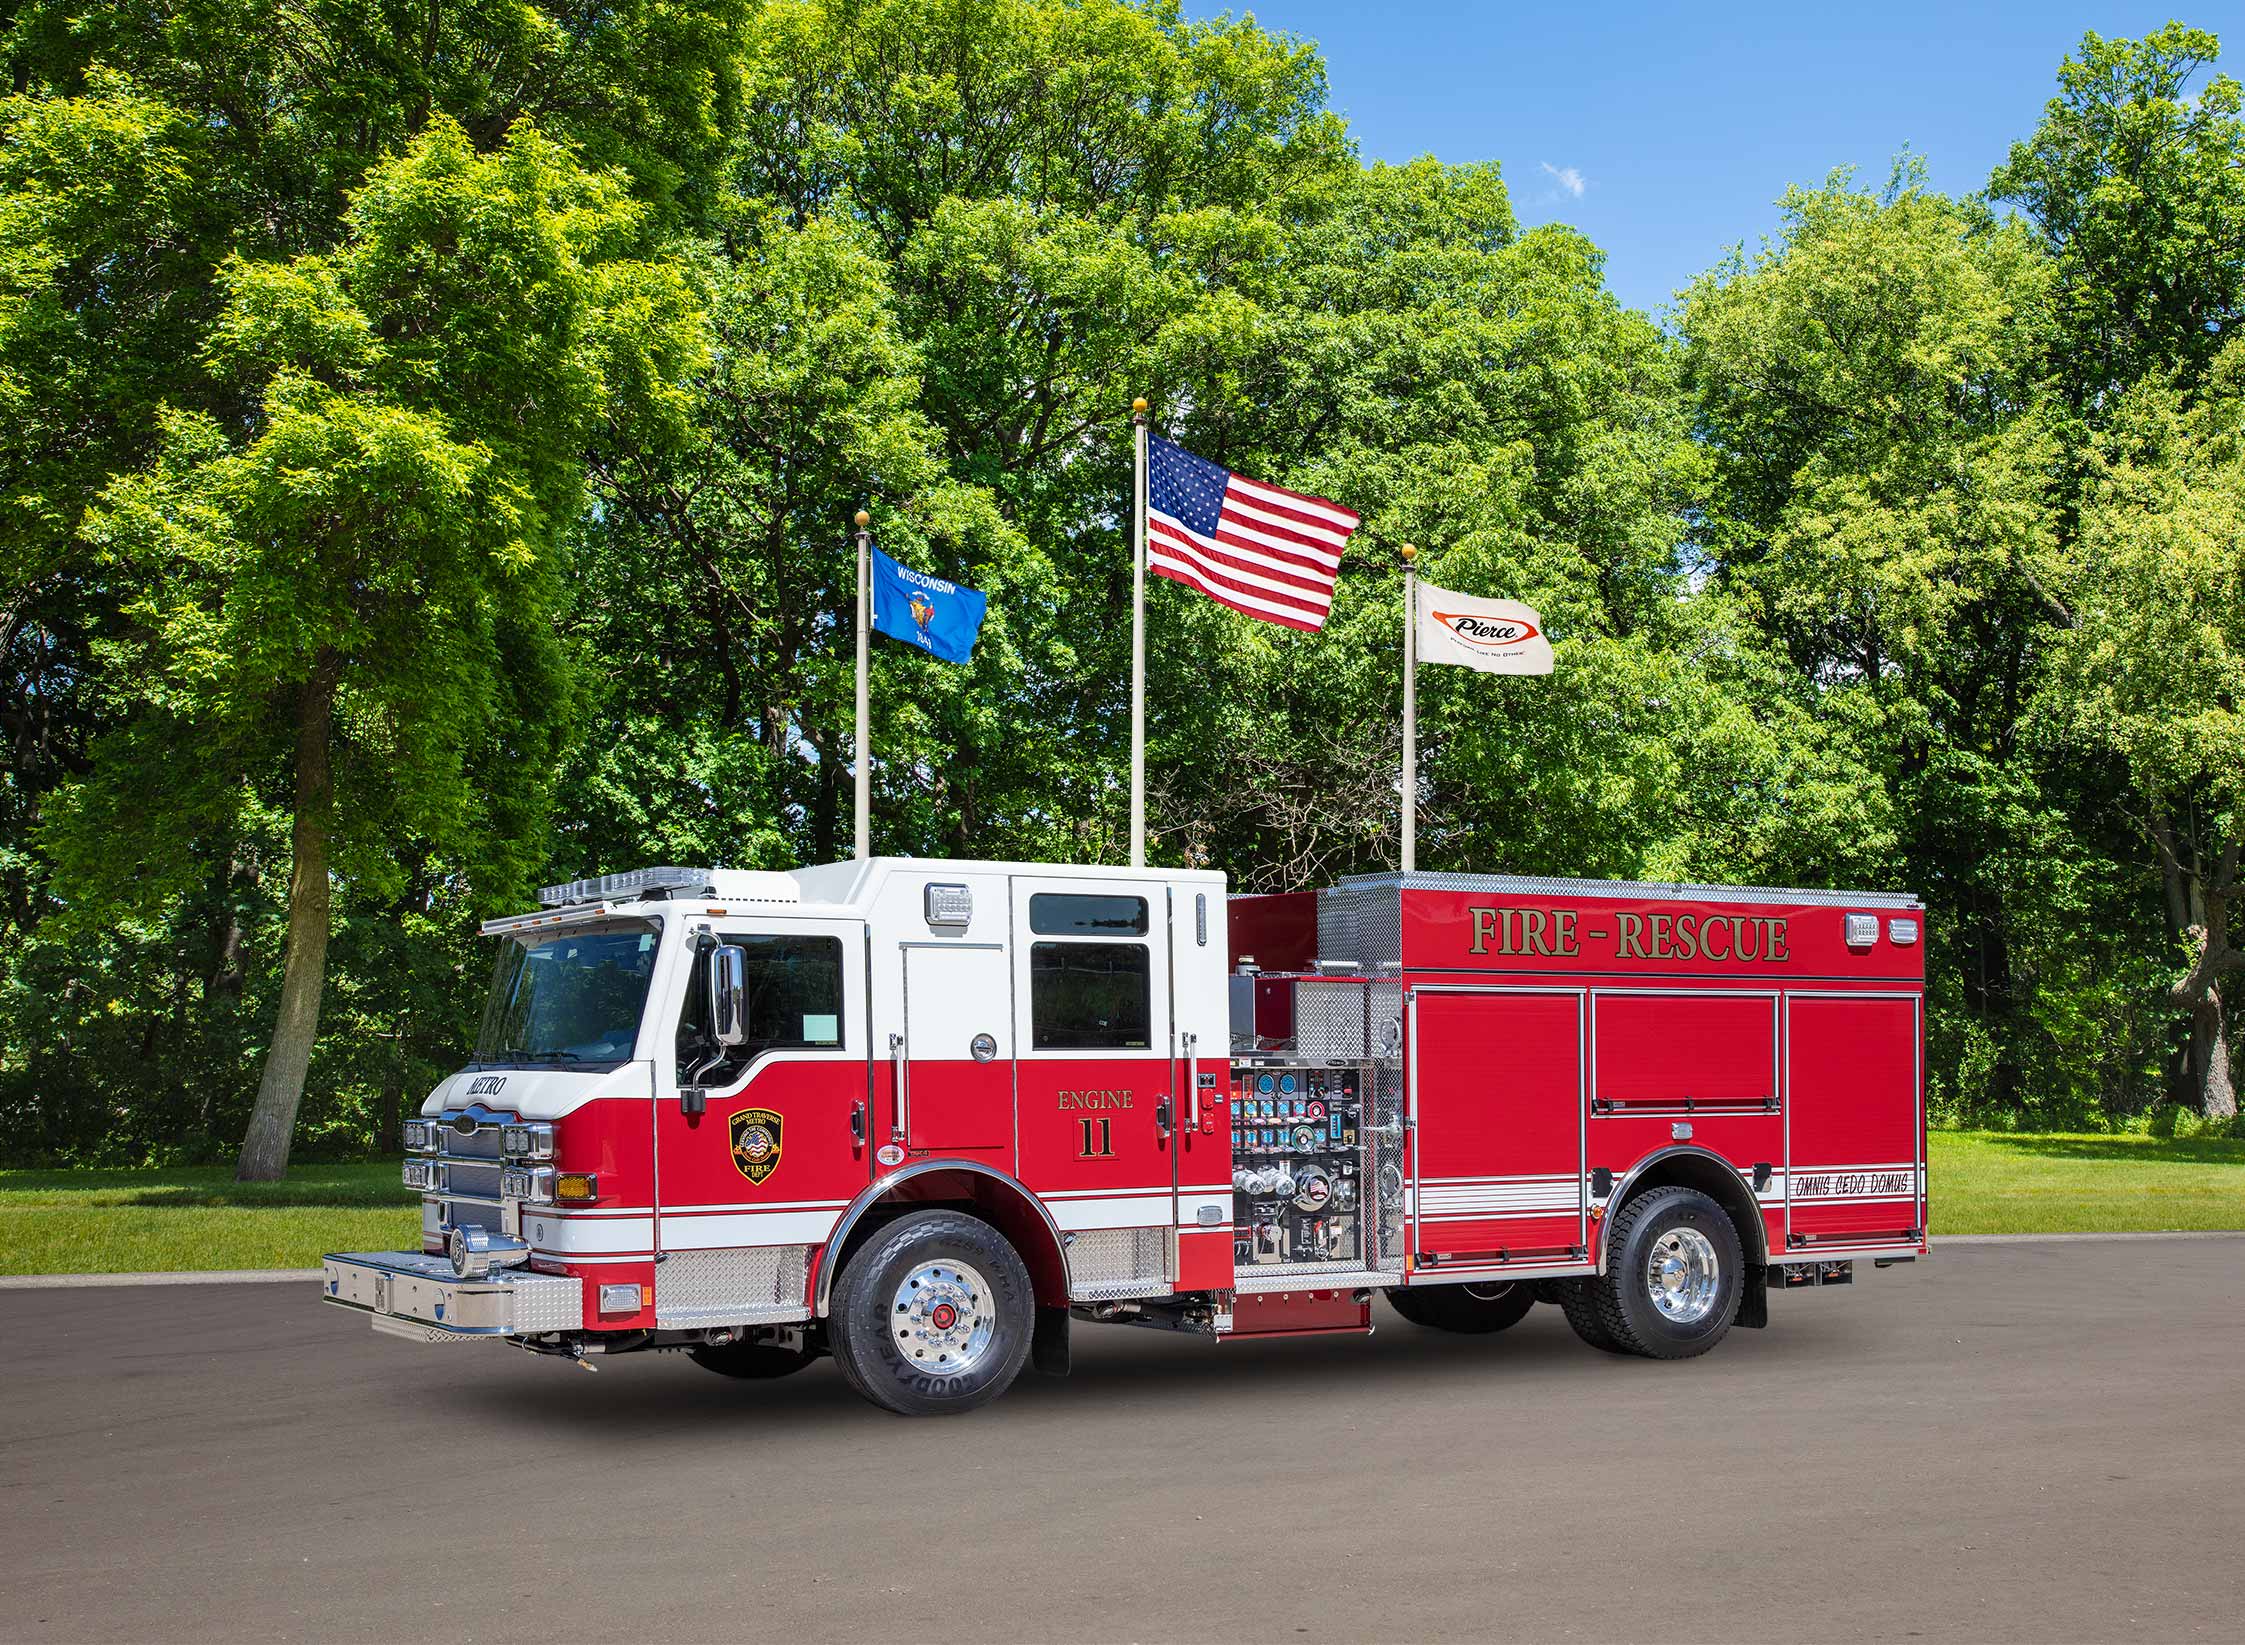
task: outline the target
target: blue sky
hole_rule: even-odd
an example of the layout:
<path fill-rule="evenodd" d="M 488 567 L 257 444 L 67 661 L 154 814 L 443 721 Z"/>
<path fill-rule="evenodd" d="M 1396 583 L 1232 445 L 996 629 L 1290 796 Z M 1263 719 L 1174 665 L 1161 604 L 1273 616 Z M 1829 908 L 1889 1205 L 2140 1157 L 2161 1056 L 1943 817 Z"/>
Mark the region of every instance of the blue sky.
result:
<path fill-rule="evenodd" d="M 1952 3 L 1894 0 L 1878 5 L 1760 4 L 1522 6 L 1453 0 L 1271 0 L 1245 7 L 1187 3 L 1189 11 L 1251 10 L 1265 27 L 1318 40 L 1328 64 L 1332 105 L 1347 118 L 1366 159 L 1404 160 L 1428 152 L 1446 161 L 1500 161 L 1522 222 L 1570 221 L 1606 250 L 1609 282 L 1624 302 L 1655 309 L 1738 240 L 1752 246 L 1777 223 L 1773 202 L 1790 182 L 1815 183 L 1842 164 L 1877 184 L 1905 144 L 1927 159 L 1934 186 L 1956 194 L 1980 188 L 2013 141 L 2030 134 L 2054 88 L 2057 65 L 2087 30 L 2135 38 L 2175 16 L 2223 36 L 2225 69 L 2245 77 L 2245 3 Z"/>

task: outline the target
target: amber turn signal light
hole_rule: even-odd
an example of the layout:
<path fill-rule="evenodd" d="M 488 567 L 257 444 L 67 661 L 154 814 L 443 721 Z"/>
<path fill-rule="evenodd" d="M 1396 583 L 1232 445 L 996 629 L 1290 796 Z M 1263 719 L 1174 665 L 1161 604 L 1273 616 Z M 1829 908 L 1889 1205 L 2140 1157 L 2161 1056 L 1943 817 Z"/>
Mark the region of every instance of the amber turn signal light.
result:
<path fill-rule="evenodd" d="M 563 1203 L 581 1203 L 595 1200 L 598 1196 L 596 1175 L 587 1173 L 561 1173 L 554 1180 L 554 1200 Z"/>

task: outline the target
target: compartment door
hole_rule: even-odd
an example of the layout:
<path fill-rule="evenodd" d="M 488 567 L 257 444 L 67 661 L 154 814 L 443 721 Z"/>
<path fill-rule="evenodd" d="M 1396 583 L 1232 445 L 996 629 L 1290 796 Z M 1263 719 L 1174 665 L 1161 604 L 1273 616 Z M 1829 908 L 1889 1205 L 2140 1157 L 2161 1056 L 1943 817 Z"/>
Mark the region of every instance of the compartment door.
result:
<path fill-rule="evenodd" d="M 1410 1054 L 1414 1177 L 1412 1250 L 1450 1268 L 1571 1261 L 1585 1245 L 1583 994 L 1577 990 L 1456 990 L 1419 988 L 1411 995 Z"/>
<path fill-rule="evenodd" d="M 1792 994 L 1786 998 L 1787 1195 L 1789 1243 L 1900 1243 L 1924 1226 L 1920 1109 L 1920 1023 L 1918 998 L 1908 994 Z"/>
<path fill-rule="evenodd" d="M 999 944 L 903 943 L 904 1029 L 901 1128 L 909 1155 L 975 1158 L 1011 1172 L 1014 1134 L 1012 1017 L 1007 953 Z"/>

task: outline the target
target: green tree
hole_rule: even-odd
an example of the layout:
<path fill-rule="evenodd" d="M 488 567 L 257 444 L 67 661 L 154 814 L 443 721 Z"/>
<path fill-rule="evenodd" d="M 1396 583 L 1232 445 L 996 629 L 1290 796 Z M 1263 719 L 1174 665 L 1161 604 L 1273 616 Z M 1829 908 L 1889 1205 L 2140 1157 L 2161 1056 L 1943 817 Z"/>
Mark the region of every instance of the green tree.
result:
<path fill-rule="evenodd" d="M 2230 1119 L 2236 1114 L 2226 990 L 2245 964 L 2232 923 L 2245 815 L 2245 463 L 2245 339 L 2226 346 L 2195 397 L 2154 377 L 2124 395 L 2094 453 L 2077 542 L 2052 573 L 2073 613 L 2058 651 L 2048 709 L 2061 736 L 2120 760 L 2140 803 L 2138 821 L 2156 852 L 2170 927 L 2186 958 L 2170 997 L 2189 1017 L 2188 1069 L 2191 1092 L 2208 1119 Z"/>
<path fill-rule="evenodd" d="M 2054 364 L 2074 406 L 2092 412 L 2100 400 L 2148 377 L 2180 368 L 2195 380 L 2245 321 L 2245 134 L 2239 82 L 2217 71 L 2193 94 L 2191 82 L 2218 60 L 2219 41 L 2208 32 L 2171 23 L 2139 40 L 2106 40 L 2091 32 L 2059 69 L 2059 88 L 2034 136 L 2015 145 L 1989 182 L 1994 197 L 2018 203 L 2044 236 L 2056 270 Z"/>
<path fill-rule="evenodd" d="M 2046 769 L 2025 732 L 2062 607 L 2047 589 L 2047 567 L 2065 531 L 2064 476 L 2078 436 L 2042 388 L 2053 323 L 2053 269 L 2029 226 L 1932 194 L 1908 162 L 1879 195 L 1840 180 L 1787 194 L 1783 235 L 1751 262 L 1741 256 L 1694 284 L 1682 316 L 1690 383 L 1716 468 L 1716 491 L 1696 533 L 1716 580 L 1784 652 L 1792 696 L 1820 722 L 1851 731 L 1865 761 L 1861 778 L 1890 792 L 1902 831 L 1900 871 L 1930 902 L 1937 1076 L 1950 1100 L 2013 1114 L 2033 1103 L 2078 1104 L 2098 1075 L 2061 1054 L 2049 1013 L 2068 1014 L 2057 980 L 2075 952 L 2141 929 L 2141 903 L 2090 871 L 2111 845 L 2110 790 L 2091 774 Z M 2141 1047 L 2123 1042 L 2096 1055 L 2128 1067 Z M 2108 989 L 2124 967 L 2105 966 L 2082 986 Z"/>
<path fill-rule="evenodd" d="M 207 415 L 173 413 L 154 464 L 112 483 L 86 527 L 107 571 L 135 588 L 118 684 L 133 700 L 46 833 L 65 880 L 99 908 L 176 891 L 197 864 L 179 842 L 228 836 L 252 786 L 269 779 L 292 822 L 288 933 L 276 1024 L 239 1170 L 251 1179 L 283 1172 L 318 1022 L 336 874 L 382 886 L 396 875 L 396 842 L 430 841 L 478 886 L 518 884 L 542 855 L 546 789 L 567 722 L 569 695 L 549 619 L 557 600 L 557 535 L 577 514 L 582 443 L 602 405 L 608 367 L 642 353 L 641 379 L 672 375 L 691 358 L 691 312 L 662 269 L 622 264 L 638 215 L 613 180 L 589 174 L 527 127 L 491 156 L 478 155 L 459 126 L 439 116 L 402 158 L 376 169 L 352 204 L 347 241 L 335 254 L 227 266 L 228 304 L 210 338 L 213 366 L 263 383 L 254 422 L 238 436 Z M 642 328 L 603 323 L 603 300 Z"/>

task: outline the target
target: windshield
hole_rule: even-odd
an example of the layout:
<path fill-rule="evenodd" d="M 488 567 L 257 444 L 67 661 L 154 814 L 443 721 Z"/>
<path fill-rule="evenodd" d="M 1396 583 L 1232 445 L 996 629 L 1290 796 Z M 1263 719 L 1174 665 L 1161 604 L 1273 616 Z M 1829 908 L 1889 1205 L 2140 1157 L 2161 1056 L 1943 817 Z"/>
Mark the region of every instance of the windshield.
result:
<path fill-rule="evenodd" d="M 548 933 L 528 933 L 501 943 L 475 1054 L 478 1064 L 614 1064 L 631 1059 L 653 971 L 659 935 L 657 923 L 635 919 Z"/>

